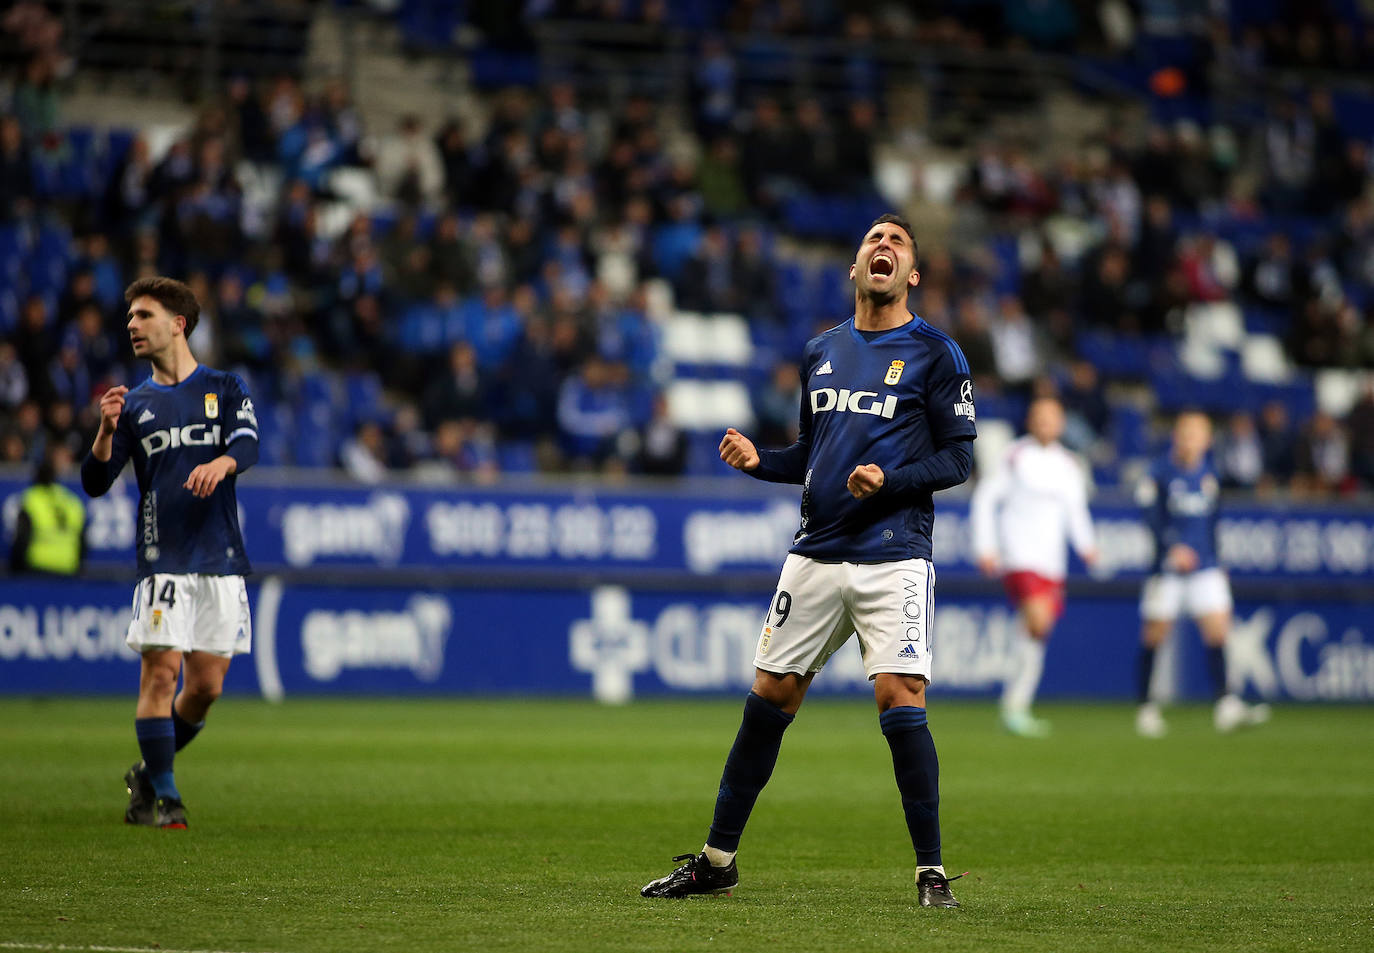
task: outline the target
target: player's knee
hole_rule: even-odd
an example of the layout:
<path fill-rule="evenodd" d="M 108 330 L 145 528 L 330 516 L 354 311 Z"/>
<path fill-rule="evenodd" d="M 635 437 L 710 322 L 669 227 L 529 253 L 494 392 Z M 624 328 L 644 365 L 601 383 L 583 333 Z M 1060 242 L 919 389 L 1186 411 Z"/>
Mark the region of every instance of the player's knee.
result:
<path fill-rule="evenodd" d="M 1172 627 L 1172 622 L 1152 621 L 1147 622 L 1142 629 L 1142 641 L 1145 646 L 1152 649 L 1160 647 L 1167 639 Z"/>
<path fill-rule="evenodd" d="M 222 693 L 222 686 L 214 682 L 195 682 L 186 684 L 184 692 L 187 700 L 202 708 L 210 705 L 219 698 Z"/>
<path fill-rule="evenodd" d="M 751 691 L 755 694 L 777 707 L 789 713 L 795 713 L 800 707 L 809 679 L 793 674 L 779 674 L 756 670 L 756 676 Z"/>
<path fill-rule="evenodd" d="M 925 679 L 920 676 L 889 674 L 884 673 L 877 676 L 874 681 L 875 700 L 880 713 L 896 707 L 925 707 Z"/>
<path fill-rule="evenodd" d="M 141 697 L 158 700 L 170 700 L 176 689 L 178 672 L 177 668 L 167 665 L 145 665 L 141 674 L 139 690 Z"/>

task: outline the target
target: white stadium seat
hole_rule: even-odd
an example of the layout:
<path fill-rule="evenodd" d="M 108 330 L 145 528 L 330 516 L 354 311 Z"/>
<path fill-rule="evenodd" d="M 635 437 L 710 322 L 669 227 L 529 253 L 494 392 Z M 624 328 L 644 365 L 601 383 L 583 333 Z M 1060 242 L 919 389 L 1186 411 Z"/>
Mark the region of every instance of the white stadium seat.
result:
<path fill-rule="evenodd" d="M 707 338 L 705 363 L 748 366 L 753 356 L 753 344 L 747 322 L 741 315 L 730 313 L 718 313 L 707 319 Z"/>
<path fill-rule="evenodd" d="M 735 427 L 742 430 L 753 426 L 753 416 L 750 398 L 747 390 L 742 383 L 734 381 L 677 380 L 667 386 L 666 397 L 671 419 L 682 428 L 690 430 L 714 430 Z"/>
<path fill-rule="evenodd" d="M 1277 337 L 1270 335 L 1248 334 L 1240 347 L 1241 369 L 1246 378 L 1254 382 L 1275 384 L 1286 383 L 1291 377 L 1291 368 L 1282 343 Z"/>
<path fill-rule="evenodd" d="M 1231 349 L 1239 349 L 1245 337 L 1245 328 L 1241 310 L 1235 304 L 1227 302 L 1196 303 L 1188 308 L 1185 317 L 1186 337 L 1198 338 L 1216 347 Z"/>
<path fill-rule="evenodd" d="M 1314 381 L 1316 402 L 1319 409 L 1335 418 L 1344 417 L 1359 398 L 1364 380 L 1374 376 L 1367 373 L 1344 369 L 1329 368 L 1316 371 Z"/>

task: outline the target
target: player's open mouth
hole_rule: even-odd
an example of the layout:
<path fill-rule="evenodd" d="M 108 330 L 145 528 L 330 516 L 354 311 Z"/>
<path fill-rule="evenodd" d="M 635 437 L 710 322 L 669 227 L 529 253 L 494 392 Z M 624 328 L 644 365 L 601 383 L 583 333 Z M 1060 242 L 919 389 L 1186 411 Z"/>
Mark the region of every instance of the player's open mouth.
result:
<path fill-rule="evenodd" d="M 869 275 L 873 277 L 889 277 L 895 272 L 895 263 L 891 257 L 885 253 L 879 252 L 874 255 L 870 261 Z"/>
<path fill-rule="evenodd" d="M 144 343 L 144 339 L 140 337 L 131 337 L 131 346 L 136 347 Z"/>

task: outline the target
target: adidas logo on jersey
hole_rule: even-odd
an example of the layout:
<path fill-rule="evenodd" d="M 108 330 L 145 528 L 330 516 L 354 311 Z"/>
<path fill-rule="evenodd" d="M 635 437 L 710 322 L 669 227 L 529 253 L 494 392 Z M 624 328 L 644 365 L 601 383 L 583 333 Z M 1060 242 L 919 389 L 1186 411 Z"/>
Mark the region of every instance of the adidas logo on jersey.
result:
<path fill-rule="evenodd" d="M 860 391 L 851 392 L 848 388 L 843 388 L 838 391 L 828 388 L 821 388 L 810 391 L 811 408 L 813 413 L 829 411 L 868 414 L 889 419 L 894 417 L 898 401 L 897 395 L 887 395 L 881 398 L 876 392 Z"/>
<path fill-rule="evenodd" d="M 898 654 L 899 657 L 906 658 L 913 658 L 920 655 L 912 644 L 907 644 Z"/>
<path fill-rule="evenodd" d="M 155 416 L 151 410 L 145 408 L 141 415 L 137 419 L 137 424 L 142 424 L 147 422 L 153 420 Z"/>
<path fill-rule="evenodd" d="M 817 369 L 814 376 L 828 375 L 834 372 L 830 362 L 828 360 Z"/>

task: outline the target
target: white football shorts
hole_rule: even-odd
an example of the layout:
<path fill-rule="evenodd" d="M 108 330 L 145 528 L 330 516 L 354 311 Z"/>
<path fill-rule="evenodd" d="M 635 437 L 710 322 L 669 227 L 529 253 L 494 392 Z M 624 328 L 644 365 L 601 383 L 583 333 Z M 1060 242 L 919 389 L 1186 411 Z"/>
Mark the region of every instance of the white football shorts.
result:
<path fill-rule="evenodd" d="M 1147 621 L 1173 621 L 1183 614 L 1193 618 L 1232 610 L 1233 602 L 1227 574 L 1221 567 L 1211 567 L 1188 574 L 1166 573 L 1153 575 L 1147 579 L 1142 591 L 1140 615 Z"/>
<path fill-rule="evenodd" d="M 777 674 L 818 672 L 851 635 L 857 633 L 864 666 L 870 680 L 882 672 L 915 675 L 930 681 L 935 572 L 928 560 L 917 558 L 872 564 L 822 562 L 796 554 L 788 554 L 764 621 L 753 665 Z"/>
<path fill-rule="evenodd" d="M 184 653 L 196 651 L 227 657 L 251 651 L 251 619 L 244 577 L 237 575 L 175 574 L 157 573 L 140 580 L 135 589 L 131 619 L 125 643 L 139 654 L 148 649 L 173 649 Z"/>

